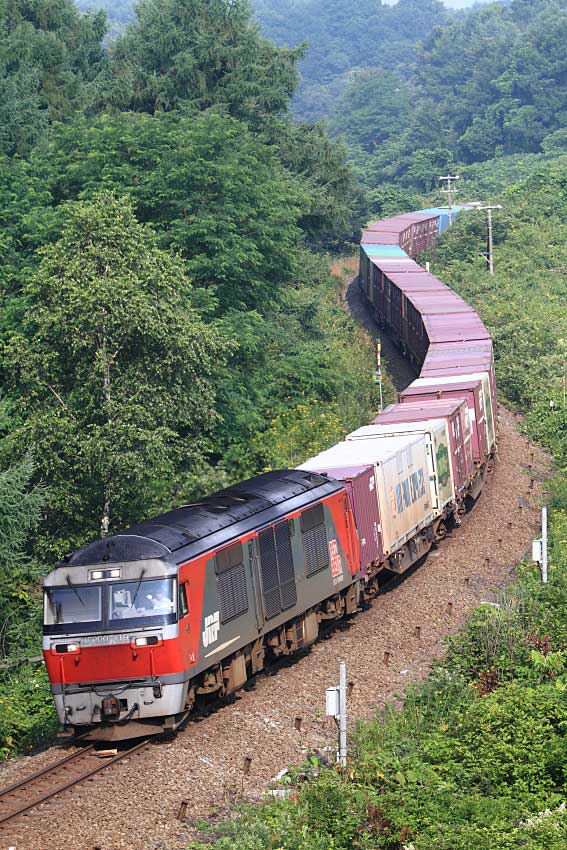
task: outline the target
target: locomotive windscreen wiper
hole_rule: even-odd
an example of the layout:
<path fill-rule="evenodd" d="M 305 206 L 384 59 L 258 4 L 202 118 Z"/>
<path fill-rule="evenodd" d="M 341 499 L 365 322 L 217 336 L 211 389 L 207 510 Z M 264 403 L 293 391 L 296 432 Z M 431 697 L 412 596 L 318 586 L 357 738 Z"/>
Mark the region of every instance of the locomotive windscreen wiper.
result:
<path fill-rule="evenodd" d="M 132 603 L 131 602 L 133 608 L 134 606 L 137 598 L 145 572 L 145 568 L 142 568 L 139 578 L 138 582 Z"/>
<path fill-rule="evenodd" d="M 67 582 L 68 586 L 72 589 L 74 593 L 77 597 L 82 606 L 85 608 L 87 607 L 83 601 L 78 591 L 72 583 L 70 578 L 71 577 L 67 576 Z"/>

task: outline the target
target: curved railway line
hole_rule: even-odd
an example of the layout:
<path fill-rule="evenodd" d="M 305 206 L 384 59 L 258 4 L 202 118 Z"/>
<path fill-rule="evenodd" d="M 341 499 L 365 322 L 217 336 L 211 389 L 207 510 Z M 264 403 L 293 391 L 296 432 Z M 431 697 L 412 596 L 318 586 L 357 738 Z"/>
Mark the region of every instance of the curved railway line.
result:
<path fill-rule="evenodd" d="M 132 755 L 148 746 L 149 740 L 145 739 L 141 741 L 134 741 L 131 745 L 111 756 L 104 758 L 92 743 L 68 755 L 51 764 L 25 776 L 12 784 L 0 790 L 0 831 L 4 829 L 10 821 L 84 781 L 126 757 Z"/>

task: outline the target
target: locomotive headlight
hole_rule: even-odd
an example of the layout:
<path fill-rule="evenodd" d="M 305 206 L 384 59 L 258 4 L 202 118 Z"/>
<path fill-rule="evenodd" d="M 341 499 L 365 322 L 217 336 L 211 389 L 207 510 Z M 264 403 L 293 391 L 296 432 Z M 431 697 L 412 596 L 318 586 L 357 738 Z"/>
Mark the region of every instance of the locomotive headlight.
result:
<path fill-rule="evenodd" d="M 51 650 L 53 654 L 59 654 L 78 653 L 80 652 L 80 648 L 79 644 L 75 643 L 58 643 L 53 646 Z"/>
<path fill-rule="evenodd" d="M 121 570 L 118 568 L 111 569 L 98 569 L 89 571 L 89 581 L 111 580 L 112 579 L 120 578 L 121 574 Z"/>
<path fill-rule="evenodd" d="M 147 646 L 155 646 L 160 644 L 160 638 L 156 635 L 152 635 L 144 637 L 137 637 L 134 641 L 134 645 L 138 647 Z"/>

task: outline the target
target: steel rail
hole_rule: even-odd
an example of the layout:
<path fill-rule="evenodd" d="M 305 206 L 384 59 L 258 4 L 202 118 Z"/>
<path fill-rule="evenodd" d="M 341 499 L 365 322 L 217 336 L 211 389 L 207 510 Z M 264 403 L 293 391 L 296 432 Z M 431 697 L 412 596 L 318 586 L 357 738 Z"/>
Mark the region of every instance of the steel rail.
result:
<path fill-rule="evenodd" d="M 148 745 L 149 739 L 145 739 L 139 743 L 121 752 L 110 758 L 102 760 L 100 764 L 85 771 L 77 776 L 42 793 L 33 799 L 17 804 L 17 808 L 12 811 L 0 815 L 0 826 L 19 815 L 33 808 L 68 789 L 76 785 L 125 757 L 132 754 Z M 6 788 L 0 790 L 0 805 L 7 802 L 6 798 L 16 792 L 24 791 L 28 785 L 30 790 L 36 782 L 52 773 L 57 773 L 60 768 L 75 760 L 79 761 L 83 757 L 94 750 L 94 743 L 79 752 L 74 753 Z"/>
<path fill-rule="evenodd" d="M 83 756 L 85 752 L 93 750 L 94 744 L 91 745 L 81 750 L 71 754 L 56 762 L 38 771 L 7 787 L 0 790 L 0 805 L 4 798 L 16 790 L 26 785 L 34 782 L 42 776 L 57 770 L 61 766 Z"/>

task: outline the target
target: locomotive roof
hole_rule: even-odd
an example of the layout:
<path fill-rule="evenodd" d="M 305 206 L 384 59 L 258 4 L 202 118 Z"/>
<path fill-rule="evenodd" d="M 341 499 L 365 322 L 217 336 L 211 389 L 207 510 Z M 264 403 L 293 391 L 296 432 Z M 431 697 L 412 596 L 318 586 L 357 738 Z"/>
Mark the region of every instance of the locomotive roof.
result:
<path fill-rule="evenodd" d="M 185 505 L 134 525 L 112 536 L 88 544 L 63 558 L 66 566 L 79 566 L 157 558 L 177 562 L 198 556 L 209 550 L 218 548 L 241 535 L 277 520 L 288 513 L 340 489 L 343 485 L 322 475 L 295 469 L 268 472 L 237 484 L 190 504 Z"/>

